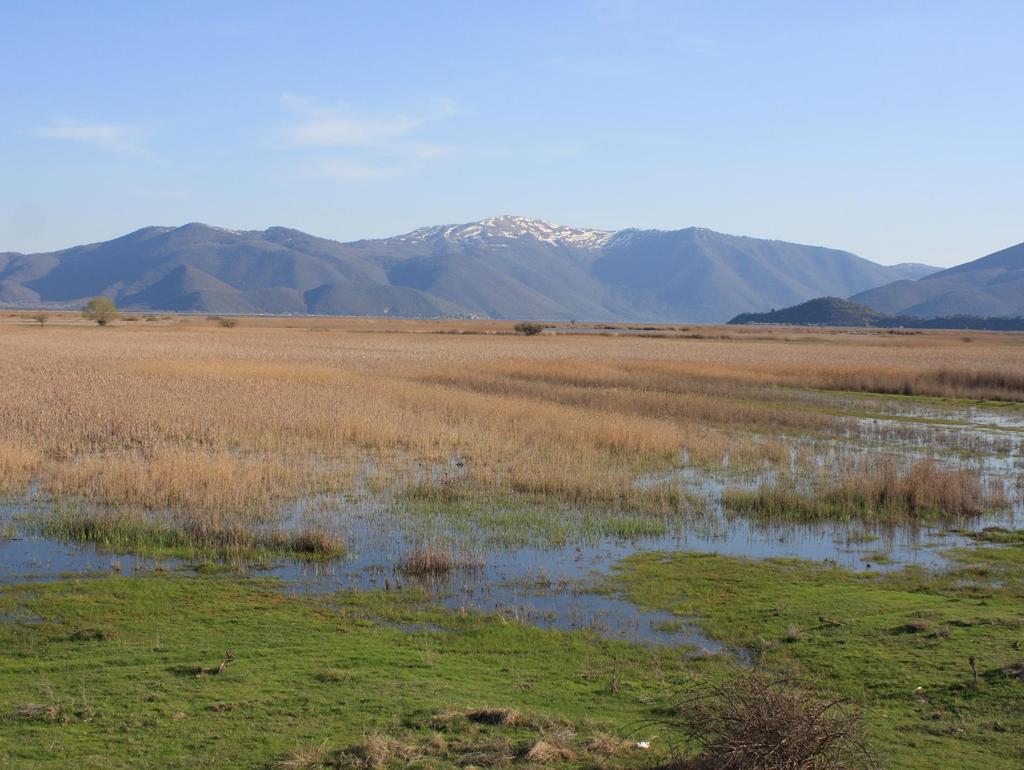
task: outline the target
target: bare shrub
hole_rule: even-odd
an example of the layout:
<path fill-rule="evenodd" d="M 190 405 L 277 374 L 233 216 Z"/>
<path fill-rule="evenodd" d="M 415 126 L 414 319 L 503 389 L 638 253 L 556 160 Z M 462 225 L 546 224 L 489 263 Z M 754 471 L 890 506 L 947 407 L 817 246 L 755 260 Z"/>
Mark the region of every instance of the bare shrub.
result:
<path fill-rule="evenodd" d="M 726 682 L 707 685 L 683 700 L 666 723 L 680 739 L 700 747 L 699 757 L 679 763 L 677 768 L 700 768 L 704 770 L 749 770 L 753 768 L 771 768 L 775 770 L 850 770 L 873 767 L 873 760 L 865 738 L 859 713 L 850 699 L 822 696 L 811 692 L 799 681 L 754 671 L 742 674 Z"/>

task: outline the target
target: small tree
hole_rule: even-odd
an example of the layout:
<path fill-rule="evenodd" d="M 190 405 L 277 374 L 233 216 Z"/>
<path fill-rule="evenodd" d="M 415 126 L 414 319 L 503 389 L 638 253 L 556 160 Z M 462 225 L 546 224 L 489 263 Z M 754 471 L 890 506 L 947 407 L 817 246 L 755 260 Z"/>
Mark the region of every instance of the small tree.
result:
<path fill-rule="evenodd" d="M 514 327 L 515 332 L 529 336 L 540 334 L 544 328 L 542 324 L 531 322 L 519 322 Z"/>
<path fill-rule="evenodd" d="M 98 296 L 89 301 L 83 310 L 83 316 L 101 326 L 105 326 L 118 317 L 118 313 L 116 305 L 110 298 L 103 296 Z"/>
<path fill-rule="evenodd" d="M 37 322 L 40 326 L 44 326 L 48 320 L 48 314 L 40 312 L 33 315 L 32 319 Z"/>

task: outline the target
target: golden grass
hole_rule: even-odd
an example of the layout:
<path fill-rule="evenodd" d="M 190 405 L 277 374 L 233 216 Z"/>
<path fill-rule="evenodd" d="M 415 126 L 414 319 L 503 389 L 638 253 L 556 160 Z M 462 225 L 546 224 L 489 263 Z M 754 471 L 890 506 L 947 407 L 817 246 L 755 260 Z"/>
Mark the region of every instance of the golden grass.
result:
<path fill-rule="evenodd" d="M 985 483 L 977 469 L 945 467 L 928 458 L 907 465 L 890 456 L 866 456 L 831 467 L 825 467 L 801 487 L 791 478 L 750 491 L 730 491 L 725 494 L 723 502 L 733 511 L 762 518 L 815 520 L 859 518 L 897 520 L 912 520 L 933 516 L 956 519 L 973 516 L 1007 504 L 1002 486 Z"/>
<path fill-rule="evenodd" d="M 161 449 L 150 453 L 135 451 L 112 452 L 108 451 L 73 457 L 67 461 L 53 465 L 46 487 L 57 494 L 68 493 L 114 504 L 160 510 L 180 510 L 194 513 L 243 512 L 254 515 L 270 513 L 276 501 L 273 491 L 296 486 L 300 481 L 301 470 L 270 457 L 241 457 L 226 450 L 213 451 L 174 449 Z"/>
<path fill-rule="evenodd" d="M 674 515 L 688 504 L 674 487 L 638 487 L 637 476 L 677 465 L 684 452 L 689 464 L 757 467 L 785 460 L 789 450 L 779 431 L 841 434 L 855 429 L 851 421 L 808 406 L 794 386 L 1015 399 L 1024 398 L 1024 357 L 1019 355 L 1022 335 L 977 334 L 969 344 L 954 334 L 930 333 L 909 336 L 780 330 L 700 330 L 707 339 L 686 339 L 681 329 L 664 329 L 676 336 L 647 338 L 566 333 L 565 324 L 532 339 L 512 334 L 512 322 L 399 321 L 375 319 L 246 319 L 229 331 L 206 319 L 177 317 L 100 329 L 57 314 L 43 329 L 21 315 L 0 323 L 5 379 L 0 398 L 0 491 L 18 491 L 34 480 L 53 496 L 146 511 L 187 512 L 193 527 L 227 532 L 231 521 L 265 519 L 290 500 L 360 487 L 450 497 L 474 491 Z"/>
<path fill-rule="evenodd" d="M 556 744 L 542 738 L 538 740 L 529 748 L 524 757 L 527 761 L 538 764 L 548 764 L 554 762 L 570 762 L 576 759 L 574 752 L 570 749 Z"/>
<path fill-rule="evenodd" d="M 40 465 L 42 458 L 40 451 L 29 446 L 19 445 L 9 442 L 0 442 L 0 492 L 7 491 L 13 491 L 24 487 L 33 477 Z"/>

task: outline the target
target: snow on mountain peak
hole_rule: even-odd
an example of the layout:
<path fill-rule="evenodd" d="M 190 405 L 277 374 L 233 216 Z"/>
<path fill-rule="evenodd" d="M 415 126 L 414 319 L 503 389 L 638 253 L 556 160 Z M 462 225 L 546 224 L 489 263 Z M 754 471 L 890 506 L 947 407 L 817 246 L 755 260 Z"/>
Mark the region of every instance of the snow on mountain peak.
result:
<path fill-rule="evenodd" d="M 609 231 L 575 228 L 554 224 L 541 220 L 509 215 L 488 217 L 478 222 L 456 225 L 446 225 L 420 228 L 401 237 L 405 241 L 428 241 L 441 239 L 463 243 L 472 243 L 498 239 L 511 239 L 530 237 L 549 243 L 594 248 L 602 247 L 615 233 Z"/>

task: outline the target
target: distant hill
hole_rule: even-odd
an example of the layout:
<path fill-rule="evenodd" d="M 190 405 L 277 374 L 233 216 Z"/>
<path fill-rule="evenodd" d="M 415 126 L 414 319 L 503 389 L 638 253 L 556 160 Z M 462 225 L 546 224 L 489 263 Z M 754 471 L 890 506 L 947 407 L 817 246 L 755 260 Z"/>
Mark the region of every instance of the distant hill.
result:
<path fill-rule="evenodd" d="M 738 325 L 762 323 L 767 324 L 805 325 L 848 327 L 859 326 L 870 326 L 887 317 L 875 310 L 846 299 L 831 297 L 821 297 L 790 307 L 763 313 L 743 313 L 731 319 L 728 323 Z"/>
<path fill-rule="evenodd" d="M 124 309 L 236 313 L 438 316 L 674 322 L 720 322 L 744 310 L 766 310 L 823 295 L 849 295 L 920 275 L 932 268 L 920 265 L 883 266 L 843 251 L 778 241 L 728 235 L 700 228 L 666 231 L 629 229 L 616 232 L 566 227 L 520 217 L 502 216 L 467 224 L 425 227 L 396 237 L 341 243 L 278 226 L 261 231 L 236 231 L 195 223 L 179 227 L 149 227 L 109 241 L 40 254 L 0 253 L 0 305 L 11 307 L 79 307 L 93 295 L 108 295 Z"/>
<path fill-rule="evenodd" d="M 1024 317 L 999 318 L 959 315 L 923 319 L 914 317 L 887 315 L 847 299 L 831 297 L 821 297 L 790 307 L 763 313 L 743 313 L 727 322 L 734 325 L 767 324 L 842 327 L 910 328 L 927 329 L 967 329 L 1009 331 L 1014 330 L 1024 330 Z"/>
<path fill-rule="evenodd" d="M 851 299 L 885 314 L 930 318 L 957 315 L 1004 317 L 1024 315 L 1024 242 L 962 265 L 928 275 L 918 280 L 902 280 L 855 294 Z"/>

